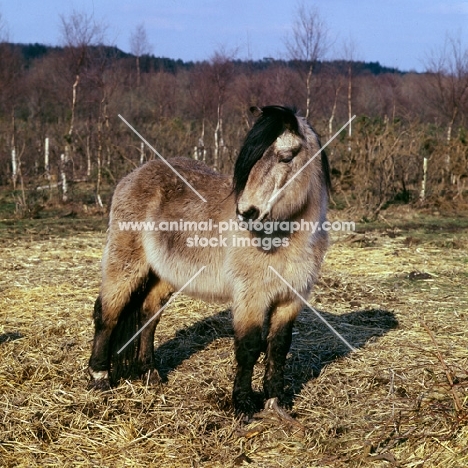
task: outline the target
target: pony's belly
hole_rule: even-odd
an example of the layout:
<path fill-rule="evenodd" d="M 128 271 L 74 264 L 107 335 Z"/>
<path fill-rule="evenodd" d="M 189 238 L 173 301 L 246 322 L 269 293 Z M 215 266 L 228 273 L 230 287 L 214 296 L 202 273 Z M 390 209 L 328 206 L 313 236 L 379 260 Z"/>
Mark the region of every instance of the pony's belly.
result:
<path fill-rule="evenodd" d="M 224 276 L 223 277 L 218 273 L 204 269 L 197 278 L 194 279 L 183 291 L 183 293 L 191 297 L 204 300 L 208 302 L 224 303 L 232 301 L 232 292 L 227 283 Z"/>
<path fill-rule="evenodd" d="M 212 302 L 226 302 L 232 300 L 232 289 L 224 270 L 225 251 L 221 248 L 193 249 L 186 249 L 181 242 L 177 248 L 171 248 L 155 236 L 147 236 L 144 243 L 147 258 L 153 271 L 158 277 L 172 285 L 174 289 L 192 297 Z"/>
<path fill-rule="evenodd" d="M 173 286 L 175 290 L 193 298 L 203 300 L 209 302 L 221 303 L 230 302 L 232 299 L 232 292 L 225 280 L 225 276 L 220 274 L 208 267 L 202 265 L 199 269 L 192 268 L 182 271 L 179 270 L 174 272 L 158 271 L 158 275 Z"/>

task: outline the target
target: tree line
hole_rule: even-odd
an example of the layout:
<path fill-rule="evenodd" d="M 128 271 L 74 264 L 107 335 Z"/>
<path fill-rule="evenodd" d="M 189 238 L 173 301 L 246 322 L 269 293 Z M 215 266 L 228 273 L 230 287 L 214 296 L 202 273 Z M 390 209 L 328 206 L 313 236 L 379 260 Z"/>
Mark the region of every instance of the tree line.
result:
<path fill-rule="evenodd" d="M 438 203 L 441 199 L 462 201 L 467 191 L 468 167 L 468 50 L 455 38 L 448 38 L 443 46 L 428 59 L 425 73 L 405 72 L 355 60 L 351 47 L 341 60 L 323 60 L 326 41 L 316 14 L 300 16 L 306 24 L 297 24 L 288 46 L 289 59 L 238 60 L 234 54 L 219 49 L 208 60 L 195 63 L 156 57 L 150 53 L 144 28 L 138 27 L 132 36 L 132 53 L 125 53 L 114 47 L 104 45 L 103 28 L 85 15 L 76 13 L 62 20 L 63 45 L 59 47 L 0 43 L 0 185 L 10 188 L 18 214 L 32 215 L 49 203 L 70 203 L 104 206 L 118 180 L 135 167 L 156 156 L 123 121 L 119 115 L 132 125 L 163 157 L 184 156 L 202 160 L 221 172 L 230 173 L 243 139 L 252 122 L 248 107 L 275 104 L 294 106 L 306 116 L 325 142 L 355 114 L 355 118 L 327 148 L 331 163 L 333 188 L 332 205 L 337 208 L 356 207 L 375 214 L 392 203 Z M 312 23 L 315 33 L 306 48 L 300 40 L 308 37 L 307 29 Z"/>

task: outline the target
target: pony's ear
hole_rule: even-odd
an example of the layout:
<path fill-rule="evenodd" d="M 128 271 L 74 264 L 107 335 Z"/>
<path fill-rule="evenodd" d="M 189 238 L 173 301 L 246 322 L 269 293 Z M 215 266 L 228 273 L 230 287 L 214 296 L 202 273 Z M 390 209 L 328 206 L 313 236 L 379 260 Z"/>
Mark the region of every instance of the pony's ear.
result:
<path fill-rule="evenodd" d="M 262 109 L 256 106 L 252 106 L 251 108 L 250 106 L 250 111 L 253 115 L 254 117 L 258 118 L 262 113 Z"/>

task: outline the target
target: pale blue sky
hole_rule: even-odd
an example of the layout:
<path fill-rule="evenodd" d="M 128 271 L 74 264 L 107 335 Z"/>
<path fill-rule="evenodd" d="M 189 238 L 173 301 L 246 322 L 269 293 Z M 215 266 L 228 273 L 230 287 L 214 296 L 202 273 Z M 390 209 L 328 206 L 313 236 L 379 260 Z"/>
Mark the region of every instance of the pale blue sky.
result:
<path fill-rule="evenodd" d="M 108 41 L 129 52 L 129 36 L 137 25 L 144 22 L 153 54 L 170 58 L 196 61 L 210 58 L 214 52 L 223 48 L 229 52 L 236 50 L 239 59 L 268 57 L 285 58 L 284 38 L 291 29 L 298 3 L 294 0 L 116 0 L 109 1 L 86 0 L 0 0 L 0 12 L 8 28 L 10 42 L 36 42 L 57 45 L 60 41 L 60 15 L 69 15 L 72 10 L 84 11 L 108 25 Z M 442 47 L 446 34 L 459 35 L 468 48 L 468 1 L 406 0 L 304 0 L 305 5 L 315 6 L 328 26 L 332 37 L 336 38 L 335 46 L 329 54 L 330 58 L 340 58 L 342 42 L 351 38 L 356 45 L 356 58 L 368 61 L 378 61 L 383 65 L 397 67 L 403 70 L 422 70 L 424 59 L 430 51 Z"/>

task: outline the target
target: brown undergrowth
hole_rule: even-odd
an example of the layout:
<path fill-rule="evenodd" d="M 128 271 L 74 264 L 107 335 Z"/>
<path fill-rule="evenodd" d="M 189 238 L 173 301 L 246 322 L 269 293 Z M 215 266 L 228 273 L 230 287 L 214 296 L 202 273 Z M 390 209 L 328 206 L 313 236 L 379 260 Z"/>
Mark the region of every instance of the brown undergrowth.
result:
<path fill-rule="evenodd" d="M 350 466 L 459 467 L 468 466 L 468 236 L 462 225 L 449 230 L 441 220 L 441 229 L 420 228 L 419 220 L 397 226 L 387 220 L 377 227 L 361 226 L 357 233 L 335 236 L 310 303 L 358 350 L 352 353 L 306 308 L 297 320 L 286 375 L 291 414 L 299 425 L 264 414 L 248 424 L 240 424 L 233 415 L 230 396 L 233 376 L 232 332 L 228 305 L 218 306 L 179 296 L 168 309 L 157 331 L 156 357 L 163 381 L 156 389 L 141 381 L 127 382 L 104 394 L 88 392 L 86 371 L 93 330 L 91 310 L 99 285 L 99 265 L 105 234 L 101 229 L 80 229 L 77 221 L 69 231 L 30 226 L 26 234 L 13 225 L 5 227 L 0 237 L 2 245 L 0 290 L 0 466 L 88 466 L 223 467 L 236 466 L 274 467 L 333 467 Z M 261 388 L 262 362 L 256 367 L 255 386 Z"/>

